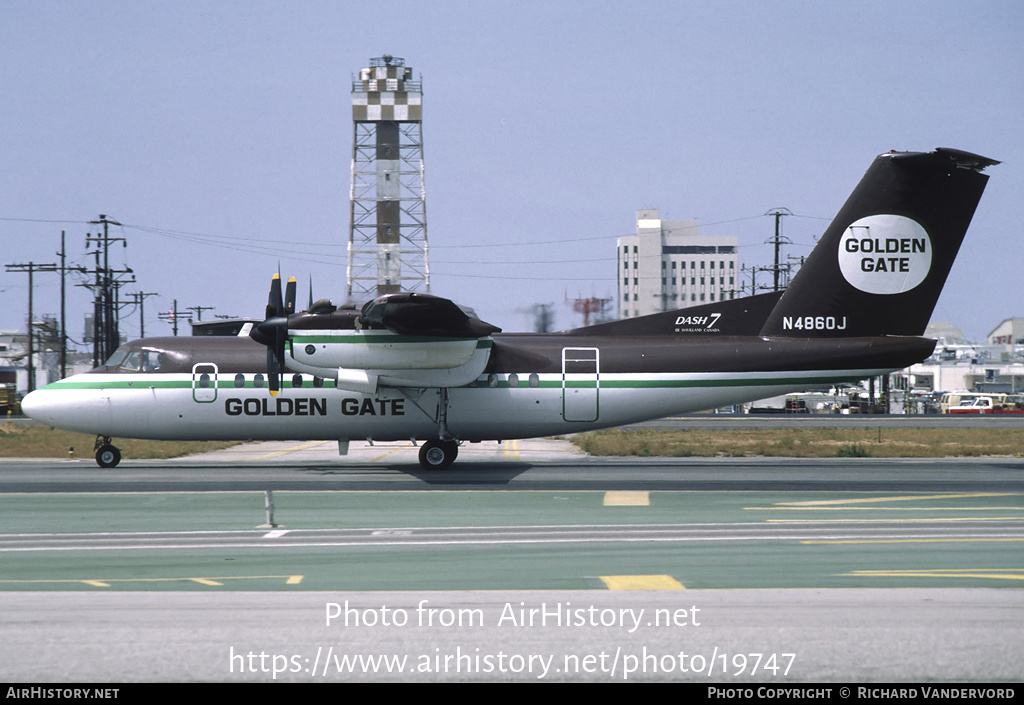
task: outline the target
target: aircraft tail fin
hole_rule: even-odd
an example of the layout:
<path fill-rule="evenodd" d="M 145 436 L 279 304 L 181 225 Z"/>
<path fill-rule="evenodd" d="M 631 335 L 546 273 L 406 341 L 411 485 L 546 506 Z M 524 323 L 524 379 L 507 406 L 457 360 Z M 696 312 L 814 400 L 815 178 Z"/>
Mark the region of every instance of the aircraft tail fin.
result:
<path fill-rule="evenodd" d="M 849 337 L 923 334 L 989 177 L 981 171 L 1000 162 L 958 150 L 941 148 L 929 153 L 887 153 L 877 157 L 793 280 L 761 329 L 761 335 L 797 337 Z"/>

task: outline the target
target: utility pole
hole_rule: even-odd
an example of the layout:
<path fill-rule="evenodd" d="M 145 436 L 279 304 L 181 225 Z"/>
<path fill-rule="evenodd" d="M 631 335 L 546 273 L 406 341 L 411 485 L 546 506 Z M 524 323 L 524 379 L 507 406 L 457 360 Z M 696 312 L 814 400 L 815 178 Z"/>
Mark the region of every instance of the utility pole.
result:
<path fill-rule="evenodd" d="M 101 213 L 98 220 L 90 221 L 91 224 L 104 226 L 102 235 L 87 234 L 86 244 L 87 249 L 92 242 L 97 242 L 97 256 L 95 288 L 94 325 L 94 362 L 97 366 L 107 359 L 120 343 L 120 339 L 117 313 L 118 309 L 117 294 L 119 287 L 124 284 L 134 282 L 134 276 L 126 280 L 119 280 L 114 276 L 118 274 L 132 274 L 132 270 L 127 267 L 123 270 L 111 270 L 109 262 L 109 248 L 111 243 L 121 241 L 126 248 L 127 242 L 125 238 L 109 237 L 109 225 L 122 226 L 118 222 Z M 103 258 L 102 269 L 99 263 L 100 253 Z"/>
<path fill-rule="evenodd" d="M 777 208 L 765 214 L 774 216 L 775 220 L 775 234 L 773 239 L 768 242 L 774 243 L 774 291 L 780 291 L 779 275 L 780 271 L 780 246 L 783 244 L 791 244 L 789 240 L 781 236 L 780 222 L 782 217 L 794 215 L 787 208 Z"/>
<path fill-rule="evenodd" d="M 216 307 L 196 306 L 191 307 L 187 307 L 186 310 L 193 311 L 197 312 L 197 320 L 200 321 L 202 320 L 202 310 L 212 310 Z"/>
<path fill-rule="evenodd" d="M 135 303 L 139 306 L 140 320 L 140 338 L 145 338 L 144 307 L 144 299 L 151 296 L 159 296 L 159 294 L 154 292 L 135 292 L 128 295 L 133 298 Z"/>
<path fill-rule="evenodd" d="M 800 256 L 788 255 L 786 260 L 789 260 L 786 265 L 787 279 L 787 289 L 792 277 L 794 266 L 798 269 L 803 266 L 806 257 L 802 255 Z"/>
<path fill-rule="evenodd" d="M 66 245 L 65 241 L 66 233 L 62 230 L 61 237 L 61 250 L 57 253 L 61 260 L 59 270 L 61 274 L 61 297 L 60 330 L 59 334 L 60 338 L 60 350 L 59 363 L 61 379 L 67 377 L 67 345 L 66 322 L 66 274 L 70 271 L 85 273 L 89 270 L 83 267 L 70 267 L 66 266 Z"/>
<path fill-rule="evenodd" d="M 173 300 L 172 308 L 168 313 L 159 313 L 159 318 L 162 320 L 171 322 L 172 324 L 173 336 L 178 337 L 178 320 L 182 312 L 178 308 L 177 298 Z"/>
<path fill-rule="evenodd" d="M 741 270 L 745 272 L 749 271 L 751 276 L 750 295 L 755 295 L 757 292 L 756 278 L 756 274 L 759 270 L 759 268 L 751 266 L 750 268 L 742 267 Z"/>
<path fill-rule="evenodd" d="M 534 315 L 534 332 L 541 333 L 545 333 L 550 332 L 552 326 L 553 314 L 552 312 L 553 304 L 549 303 L 545 304 L 533 304 L 532 311 Z"/>
<path fill-rule="evenodd" d="M 61 309 L 60 316 L 61 320 L 60 325 L 60 354 L 59 361 L 61 380 L 67 376 L 66 366 L 67 360 L 67 341 L 65 321 L 66 315 L 66 256 L 65 231 L 62 230 L 61 237 L 61 251 L 58 253 L 61 259 Z"/>
<path fill-rule="evenodd" d="M 34 337 L 33 328 L 34 323 L 33 302 L 34 272 L 54 272 L 58 271 L 56 263 L 42 264 L 30 262 L 25 264 L 10 264 L 6 265 L 8 273 L 20 271 L 28 273 L 28 321 L 27 326 L 28 340 L 27 363 L 26 367 L 28 375 L 27 392 L 35 391 Z"/>

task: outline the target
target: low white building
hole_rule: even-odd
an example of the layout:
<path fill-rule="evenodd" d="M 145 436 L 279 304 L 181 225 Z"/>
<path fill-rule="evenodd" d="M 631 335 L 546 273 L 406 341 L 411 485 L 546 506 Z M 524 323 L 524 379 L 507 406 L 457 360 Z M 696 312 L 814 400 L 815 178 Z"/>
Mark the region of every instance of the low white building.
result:
<path fill-rule="evenodd" d="M 29 376 L 27 360 L 28 344 L 27 334 L 22 331 L 0 331 L 0 385 L 15 387 L 19 394 L 27 393 L 29 386 Z M 57 350 L 43 349 L 36 349 L 33 355 L 36 388 L 42 387 L 60 379 L 60 354 Z M 92 368 L 90 355 L 68 350 L 67 357 L 68 375 L 86 372 Z"/>
<path fill-rule="evenodd" d="M 1024 393 L 1024 359 L 1008 362 L 981 360 L 974 362 L 940 362 L 933 359 L 912 366 L 903 373 L 910 376 L 911 388 L 920 391 L 981 391 L 1011 393 Z"/>
<path fill-rule="evenodd" d="M 985 345 L 976 345 L 964 342 L 958 331 L 947 324 L 931 324 L 924 335 L 940 340 L 931 358 L 906 370 L 910 388 L 921 391 L 981 391 L 1011 393 L 1024 393 L 1024 318 L 1009 318 L 1000 323 L 987 337 Z"/>
<path fill-rule="evenodd" d="M 28 381 L 28 374 L 25 365 L 25 358 L 27 347 L 27 339 L 24 333 L 20 333 L 16 331 L 0 331 L 0 385 L 13 386 L 20 390 L 27 389 Z"/>

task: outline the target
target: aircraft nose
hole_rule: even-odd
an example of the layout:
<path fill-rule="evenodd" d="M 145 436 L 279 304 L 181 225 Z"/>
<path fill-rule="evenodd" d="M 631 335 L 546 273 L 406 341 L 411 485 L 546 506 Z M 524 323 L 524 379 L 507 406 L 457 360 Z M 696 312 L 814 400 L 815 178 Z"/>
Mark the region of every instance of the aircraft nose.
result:
<path fill-rule="evenodd" d="M 31 392 L 22 400 L 22 409 L 25 414 L 34 420 L 52 427 L 70 431 L 92 434 L 114 435 L 112 427 L 111 410 L 108 396 L 101 390 L 79 388 L 82 381 L 71 378 Z M 130 409 L 127 414 L 134 418 L 139 415 Z"/>
<path fill-rule="evenodd" d="M 30 393 L 24 397 L 21 404 L 22 412 L 31 419 L 55 428 L 60 428 L 68 430 L 77 430 L 73 428 L 80 414 L 76 413 L 79 405 L 66 398 L 66 392 L 48 388 L 41 388 Z"/>
<path fill-rule="evenodd" d="M 47 393 L 43 390 L 35 390 L 27 395 L 22 399 L 21 406 L 22 412 L 27 416 L 38 421 L 47 421 L 46 415 L 46 409 L 49 405 L 47 402 Z"/>

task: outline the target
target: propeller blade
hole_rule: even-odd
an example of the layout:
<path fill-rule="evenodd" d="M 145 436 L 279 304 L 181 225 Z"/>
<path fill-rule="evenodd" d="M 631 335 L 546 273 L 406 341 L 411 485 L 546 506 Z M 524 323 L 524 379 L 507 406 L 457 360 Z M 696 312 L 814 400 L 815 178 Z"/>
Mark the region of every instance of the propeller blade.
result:
<path fill-rule="evenodd" d="M 267 369 L 271 396 L 276 396 L 281 387 L 281 376 L 285 366 L 285 351 L 288 335 L 288 316 L 294 312 L 295 291 L 296 287 L 294 278 L 289 280 L 285 294 L 287 301 L 282 296 L 282 288 L 279 274 L 275 274 L 272 279 L 266 312 L 266 319 L 252 328 L 250 338 L 267 347 Z"/>
<path fill-rule="evenodd" d="M 297 282 L 294 277 L 290 277 L 287 283 L 284 304 L 284 315 L 292 315 L 295 311 Z"/>
<path fill-rule="evenodd" d="M 276 328 L 275 354 L 277 358 L 278 364 L 277 372 L 271 385 L 271 392 L 274 396 L 280 389 L 281 375 L 284 369 L 285 363 L 285 346 L 287 338 L 287 318 L 283 323 Z"/>
<path fill-rule="evenodd" d="M 280 388 L 280 371 L 275 348 L 268 346 L 267 351 L 267 361 L 269 388 L 272 396 L 276 396 Z"/>
<path fill-rule="evenodd" d="M 268 319 L 283 315 L 284 307 L 282 300 L 281 285 L 279 274 L 274 274 L 272 279 L 270 293 L 268 299 L 268 303 L 265 317 Z"/>

